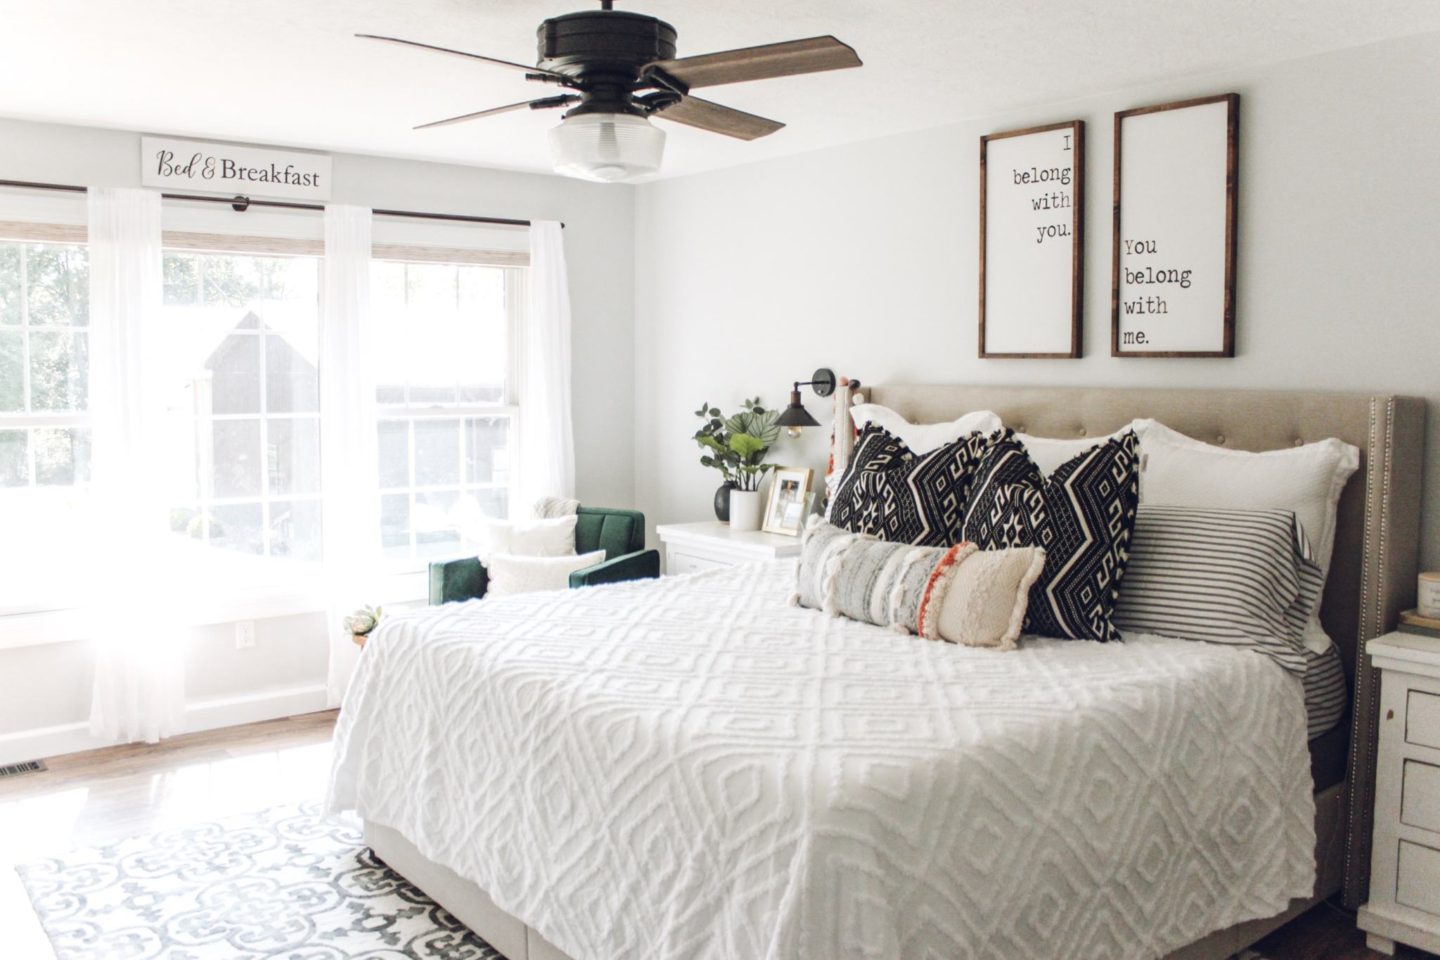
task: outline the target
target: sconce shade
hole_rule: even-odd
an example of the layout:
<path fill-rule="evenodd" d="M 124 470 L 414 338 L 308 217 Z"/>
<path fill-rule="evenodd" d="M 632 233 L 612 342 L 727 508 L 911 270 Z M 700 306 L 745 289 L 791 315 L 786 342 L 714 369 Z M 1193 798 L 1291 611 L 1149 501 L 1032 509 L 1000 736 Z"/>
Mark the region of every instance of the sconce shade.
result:
<path fill-rule="evenodd" d="M 786 409 L 781 413 L 776 422 L 780 427 L 794 428 L 820 426 L 819 422 L 810 414 L 802 404 L 799 390 L 791 390 L 790 401 Z"/>

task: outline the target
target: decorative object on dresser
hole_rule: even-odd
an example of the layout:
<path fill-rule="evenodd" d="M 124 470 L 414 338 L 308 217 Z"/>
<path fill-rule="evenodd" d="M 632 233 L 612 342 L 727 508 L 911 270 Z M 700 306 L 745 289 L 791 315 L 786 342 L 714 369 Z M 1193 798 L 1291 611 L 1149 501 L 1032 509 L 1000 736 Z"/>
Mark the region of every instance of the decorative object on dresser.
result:
<path fill-rule="evenodd" d="M 729 488 L 728 516 L 722 518 L 718 505 L 720 494 L 717 490 L 717 519 L 727 520 L 742 530 L 756 530 L 760 528 L 763 503 L 758 489 L 764 475 L 776 465 L 764 462 L 764 457 L 779 437 L 778 412 L 765 408 L 758 397 L 743 402 L 740 412 L 723 418 L 720 409 L 705 403 L 694 414 L 704 422 L 692 437 L 702 449 L 701 465 L 720 470 L 724 479 L 722 490 Z"/>
<path fill-rule="evenodd" d="M 980 138 L 980 221 L 979 358 L 1078 358 L 1082 355 L 1084 122 L 1076 120 L 988 135 Z"/>
<path fill-rule="evenodd" d="M 811 386 L 817 395 L 823 398 L 831 396 L 835 390 L 837 382 L 834 372 L 828 368 L 818 368 L 812 375 L 812 380 L 793 382 L 788 406 L 781 413 L 777 422 L 779 426 L 785 427 L 789 437 L 798 438 L 803 428 L 820 425 L 804 406 L 801 400 L 800 386 Z"/>
<path fill-rule="evenodd" d="M 1417 608 L 1401 612 L 1396 630 L 1403 633 L 1440 638 L 1440 618 L 1435 618 L 1422 615 Z"/>
<path fill-rule="evenodd" d="M 375 629 L 383 615 L 383 606 L 372 607 L 365 605 L 343 619 L 344 628 L 352 635 L 353 642 L 363 649 L 370 633 Z"/>
<path fill-rule="evenodd" d="M 1440 952 L 1440 642 L 1425 637 L 1393 633 L 1369 642 L 1368 652 L 1381 676 L 1379 739 L 1376 769 L 1370 900 L 1360 908 L 1357 919 L 1371 949 L 1393 955 L 1396 940 L 1432 952 Z"/>
<path fill-rule="evenodd" d="M 573 518 L 559 518 L 573 521 L 573 548 L 558 555 L 563 559 L 602 550 L 608 559 L 567 574 L 570 588 L 658 577 L 660 564 L 659 551 L 645 549 L 645 522 L 643 512 L 580 506 Z M 429 569 L 429 604 L 434 605 L 485 597 L 489 585 L 489 574 L 484 560 L 477 556 L 430 563 Z M 527 524 L 505 524 L 512 539 L 520 528 L 548 529 L 545 525 L 555 521 L 532 521 Z M 521 555 L 555 557 L 557 553 L 533 551 Z"/>
<path fill-rule="evenodd" d="M 721 568 L 737 564 L 798 556 L 800 549 L 799 538 L 757 531 L 740 531 L 727 524 L 709 521 L 657 526 L 656 533 L 663 545 L 666 575 L 676 575 Z"/>
<path fill-rule="evenodd" d="M 813 472 L 810 468 L 777 467 L 772 474 L 770 490 L 766 502 L 762 529 L 766 532 L 798 537 L 810 513 L 813 500 L 811 489 Z"/>
<path fill-rule="evenodd" d="M 1115 113 L 1112 275 L 1112 357 L 1234 357 L 1239 94 L 1230 93 L 1133 109 Z"/>
<path fill-rule="evenodd" d="M 1440 571 L 1426 571 L 1419 574 L 1417 578 L 1417 605 L 1416 612 L 1419 616 L 1435 620 L 1440 620 Z"/>

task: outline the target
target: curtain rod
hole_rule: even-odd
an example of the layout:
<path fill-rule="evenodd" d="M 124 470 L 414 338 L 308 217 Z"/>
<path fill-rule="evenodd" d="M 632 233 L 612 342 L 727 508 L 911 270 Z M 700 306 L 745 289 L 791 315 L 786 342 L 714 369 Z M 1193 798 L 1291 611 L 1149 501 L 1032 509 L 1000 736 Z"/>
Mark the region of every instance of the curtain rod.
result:
<path fill-rule="evenodd" d="M 252 206 L 318 211 L 324 211 L 324 205 L 319 204 L 269 200 L 255 200 L 242 196 L 230 198 L 202 195 L 162 193 L 161 198 L 171 200 L 222 203 L 229 205 L 237 212 L 243 212 Z M 383 209 L 373 209 L 372 214 L 381 216 L 514 226 L 531 226 L 531 220 L 441 213 L 436 213 Z M 10 180 L 0 180 L 0 187 L 11 187 L 83 193 L 88 191 L 86 186 Z"/>

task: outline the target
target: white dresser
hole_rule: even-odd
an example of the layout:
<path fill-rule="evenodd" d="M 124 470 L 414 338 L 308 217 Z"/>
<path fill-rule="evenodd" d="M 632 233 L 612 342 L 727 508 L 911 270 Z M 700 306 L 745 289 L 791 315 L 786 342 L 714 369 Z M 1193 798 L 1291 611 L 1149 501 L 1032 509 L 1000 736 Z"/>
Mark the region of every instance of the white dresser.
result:
<path fill-rule="evenodd" d="M 1358 925 L 1366 931 L 1370 948 L 1392 955 L 1396 940 L 1431 952 L 1440 952 L 1440 639 L 1396 632 L 1368 642 L 1367 651 L 1382 674 L 1370 899 L 1358 912 Z"/>
<path fill-rule="evenodd" d="M 735 531 L 727 524 L 716 521 L 699 522 L 656 526 L 656 532 L 664 547 L 665 573 L 672 575 L 689 573 L 759 560 L 769 560 L 799 555 L 800 538 L 756 531 L 750 532 Z"/>

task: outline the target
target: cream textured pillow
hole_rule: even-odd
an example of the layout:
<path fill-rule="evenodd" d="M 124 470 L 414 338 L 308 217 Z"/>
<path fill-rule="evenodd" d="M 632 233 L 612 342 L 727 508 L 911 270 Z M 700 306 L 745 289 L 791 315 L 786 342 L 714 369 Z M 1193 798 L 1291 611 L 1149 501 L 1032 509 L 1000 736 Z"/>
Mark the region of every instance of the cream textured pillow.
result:
<path fill-rule="evenodd" d="M 1045 560 L 1045 551 L 1038 547 L 1018 547 L 1005 549 L 976 551 L 957 555 L 956 560 L 935 586 L 930 601 L 932 609 L 924 612 L 921 635 L 963 645 L 1014 650 L 1024 622 L 1030 590 L 1041 574 Z"/>
<path fill-rule="evenodd" d="M 551 519 L 539 519 L 515 522 L 489 518 L 479 518 L 466 532 L 467 537 L 481 545 L 478 554 L 483 561 L 496 555 L 507 554 L 544 557 L 575 556 L 575 530 L 578 518 L 575 514 Z"/>
<path fill-rule="evenodd" d="M 1349 478 L 1359 469 L 1360 456 L 1358 448 L 1333 438 L 1292 448 L 1255 452 L 1228 449 L 1195 440 L 1152 419 L 1137 426 L 1142 458 L 1141 503 L 1148 506 L 1177 506 L 1237 510 L 1287 510 L 1294 513 L 1313 549 L 1323 578 L 1327 576 L 1333 554 L 1338 502 Z M 1306 647 L 1321 654 L 1331 642 L 1318 622 L 1318 596 L 1305 632 Z"/>
<path fill-rule="evenodd" d="M 571 573 L 602 562 L 607 558 L 604 549 L 588 553 L 579 555 L 546 557 L 499 554 L 491 556 L 485 564 L 488 577 L 487 598 L 550 590 L 568 589 Z"/>
<path fill-rule="evenodd" d="M 882 405 L 869 403 L 854 405 L 851 409 L 852 418 L 858 431 L 871 423 L 883 428 L 917 454 L 925 454 L 975 432 L 989 434 L 1002 428 L 1003 424 L 997 415 L 987 410 L 969 412 L 952 421 L 932 424 L 914 424 L 895 411 Z"/>

